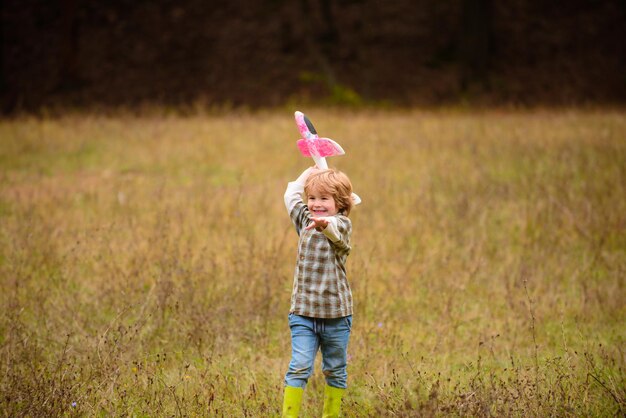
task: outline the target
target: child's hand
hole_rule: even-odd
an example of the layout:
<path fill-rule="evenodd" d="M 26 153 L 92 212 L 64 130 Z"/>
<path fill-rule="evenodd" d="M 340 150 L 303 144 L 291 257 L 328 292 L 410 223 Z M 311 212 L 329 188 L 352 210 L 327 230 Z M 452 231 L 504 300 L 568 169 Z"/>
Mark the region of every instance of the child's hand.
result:
<path fill-rule="evenodd" d="M 317 171 L 321 171 L 315 165 L 304 170 L 296 180 L 297 183 L 304 185 L 304 184 L 309 176 Z"/>
<path fill-rule="evenodd" d="M 310 219 L 312 222 L 304 229 L 309 230 L 315 228 L 319 231 L 323 230 L 328 226 L 329 222 L 326 218 L 322 217 L 311 217 Z"/>
<path fill-rule="evenodd" d="M 307 177 L 308 177 L 316 173 L 317 172 L 321 171 L 316 165 L 310 167 L 305 170 L 306 176 Z"/>

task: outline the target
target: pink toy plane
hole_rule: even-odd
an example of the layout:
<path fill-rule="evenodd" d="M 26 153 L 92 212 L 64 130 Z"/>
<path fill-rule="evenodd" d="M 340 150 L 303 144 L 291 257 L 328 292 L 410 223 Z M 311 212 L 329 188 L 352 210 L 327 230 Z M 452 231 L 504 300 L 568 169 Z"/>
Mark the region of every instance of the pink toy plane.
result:
<path fill-rule="evenodd" d="M 296 111 L 294 115 L 296 123 L 303 138 L 297 141 L 297 145 L 301 153 L 307 157 L 312 157 L 316 165 L 320 169 L 329 169 L 325 157 L 343 155 L 346 153 L 339 144 L 330 138 L 320 138 L 317 133 L 311 121 L 301 111 Z M 360 197 L 353 192 L 352 196 L 355 206 L 362 202 Z"/>

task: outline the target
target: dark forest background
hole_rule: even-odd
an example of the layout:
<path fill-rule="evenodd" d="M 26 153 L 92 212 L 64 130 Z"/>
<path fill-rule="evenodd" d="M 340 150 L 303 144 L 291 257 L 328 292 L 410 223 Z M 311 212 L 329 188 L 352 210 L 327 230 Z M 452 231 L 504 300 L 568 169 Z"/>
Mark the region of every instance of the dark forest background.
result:
<path fill-rule="evenodd" d="M 395 0 L 211 0 L 147 1 L 129 0 L 0 0 L 2 23 L 0 45 L 0 86 L 3 113 L 54 106 L 114 106 L 152 103 L 169 105 L 276 106 L 293 100 L 349 105 L 366 103 L 421 106 L 466 103 L 492 105 L 512 104 L 533 105 L 625 104 L 626 100 L 626 1 L 578 0 L 557 1 L 505 0 Z"/>

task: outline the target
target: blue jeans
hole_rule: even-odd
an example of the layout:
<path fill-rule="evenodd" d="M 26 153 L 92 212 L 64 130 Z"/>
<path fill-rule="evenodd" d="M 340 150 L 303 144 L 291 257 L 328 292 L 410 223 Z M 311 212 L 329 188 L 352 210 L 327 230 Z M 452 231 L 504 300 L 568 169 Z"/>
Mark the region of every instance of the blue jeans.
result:
<path fill-rule="evenodd" d="M 352 316 L 329 319 L 305 317 L 290 313 L 289 318 L 289 325 L 291 330 L 292 350 L 292 358 L 284 380 L 287 386 L 304 388 L 313 372 L 315 358 L 318 350 L 322 351 L 322 368 L 328 385 L 337 388 L 347 388 L 347 349 L 352 323 Z"/>

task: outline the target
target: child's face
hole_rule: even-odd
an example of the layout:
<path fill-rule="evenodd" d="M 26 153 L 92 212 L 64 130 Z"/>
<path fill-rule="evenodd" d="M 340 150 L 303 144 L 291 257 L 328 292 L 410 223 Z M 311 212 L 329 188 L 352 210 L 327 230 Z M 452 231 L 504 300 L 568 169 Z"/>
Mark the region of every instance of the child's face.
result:
<path fill-rule="evenodd" d="M 335 201 L 332 195 L 322 190 L 314 189 L 310 191 L 307 197 L 307 205 L 309 210 L 313 215 L 317 217 L 328 216 L 333 216 L 338 213 L 338 209 Z"/>

